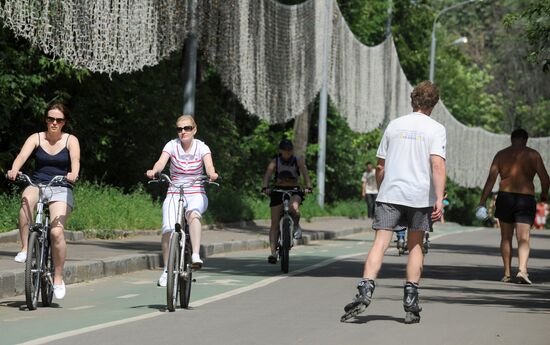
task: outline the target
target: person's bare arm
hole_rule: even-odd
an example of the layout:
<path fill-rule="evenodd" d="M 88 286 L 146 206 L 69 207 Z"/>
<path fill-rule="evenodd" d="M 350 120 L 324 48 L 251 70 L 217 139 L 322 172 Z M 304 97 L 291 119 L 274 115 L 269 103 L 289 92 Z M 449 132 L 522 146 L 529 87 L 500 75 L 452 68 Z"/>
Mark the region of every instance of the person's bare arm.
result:
<path fill-rule="evenodd" d="M 550 186 L 550 179 L 541 156 L 537 155 L 538 157 L 536 167 L 536 172 L 541 182 L 541 189 L 540 200 L 544 202 L 547 202 L 548 198 L 548 194 Z"/>
<path fill-rule="evenodd" d="M 479 202 L 479 206 L 485 206 L 487 198 L 488 198 L 499 174 L 499 170 L 498 159 L 499 155 L 497 154 L 494 158 L 492 163 L 490 167 L 489 175 L 488 176 Z"/>
<path fill-rule="evenodd" d="M 218 177 L 218 175 L 215 170 L 211 153 L 209 153 L 203 156 L 203 160 L 205 167 L 206 173 L 210 179 L 211 181 L 215 181 Z"/>
<path fill-rule="evenodd" d="M 155 178 L 155 174 L 161 172 L 164 168 L 168 162 L 170 158 L 170 156 L 167 152 L 163 151 L 160 156 L 158 160 L 154 165 L 152 169 L 147 171 L 146 174 L 150 179 L 154 179 Z"/>
<path fill-rule="evenodd" d="M 375 175 L 376 177 L 376 181 L 378 189 L 380 189 L 381 184 L 384 178 L 385 160 L 386 159 L 378 158 Z"/>
<path fill-rule="evenodd" d="M 26 139 L 25 143 L 24 143 L 20 152 L 12 164 L 12 168 L 7 172 L 7 177 L 11 180 L 15 180 L 20 170 L 32 153 L 39 143 L 38 140 L 38 134 L 33 134 Z"/>
<path fill-rule="evenodd" d="M 270 180 L 275 168 L 275 159 L 273 159 L 268 165 L 263 180 L 263 188 L 262 190 L 267 193 L 267 191 L 269 187 L 269 180 Z"/>
<path fill-rule="evenodd" d="M 67 148 L 68 148 L 71 160 L 71 171 L 66 175 L 67 180 L 71 183 L 75 183 L 78 178 L 79 174 L 80 166 L 80 148 L 78 139 L 74 135 L 70 135 Z"/>
<path fill-rule="evenodd" d="M 298 159 L 297 163 L 301 173 L 304 179 L 307 189 L 311 190 L 312 189 L 312 185 L 308 171 L 308 170 L 305 164 L 305 160 L 303 159 Z"/>
<path fill-rule="evenodd" d="M 432 169 L 432 175 L 433 181 L 436 197 L 436 201 L 433 207 L 432 218 L 433 221 L 440 219 L 442 215 L 443 205 L 443 199 L 445 190 L 446 178 L 446 163 L 444 158 L 438 155 L 431 155 L 430 157 Z"/>

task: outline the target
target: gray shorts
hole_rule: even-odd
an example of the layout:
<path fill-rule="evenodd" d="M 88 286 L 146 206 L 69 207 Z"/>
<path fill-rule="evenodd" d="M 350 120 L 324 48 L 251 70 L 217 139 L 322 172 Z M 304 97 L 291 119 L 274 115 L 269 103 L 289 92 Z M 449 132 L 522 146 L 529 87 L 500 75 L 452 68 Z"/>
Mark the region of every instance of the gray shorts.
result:
<path fill-rule="evenodd" d="M 74 207 L 74 202 L 73 191 L 71 188 L 59 186 L 53 186 L 44 189 L 45 195 L 49 203 L 54 202 L 60 201 L 66 203 L 72 210 Z"/>
<path fill-rule="evenodd" d="M 376 202 L 375 213 L 372 229 L 377 230 L 381 229 L 400 230 L 404 227 L 407 227 L 409 231 L 432 231 L 432 227 L 433 223 L 431 219 L 432 207 L 420 208 L 415 208 L 407 206 L 380 202 Z"/>

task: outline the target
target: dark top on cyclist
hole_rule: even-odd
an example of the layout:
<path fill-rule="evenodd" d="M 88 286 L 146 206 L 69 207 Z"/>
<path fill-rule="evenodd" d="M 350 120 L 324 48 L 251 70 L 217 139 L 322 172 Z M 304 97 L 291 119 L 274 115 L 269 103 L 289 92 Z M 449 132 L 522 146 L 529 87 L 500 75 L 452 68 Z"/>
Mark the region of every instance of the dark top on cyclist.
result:
<path fill-rule="evenodd" d="M 289 189 L 300 186 L 299 181 L 300 174 L 302 176 L 307 186 L 306 193 L 312 192 L 312 184 L 305 163 L 302 158 L 294 156 L 293 143 L 287 139 L 282 139 L 279 145 L 279 155 L 273 158 L 267 167 L 263 182 L 263 187 L 262 191 L 266 194 L 270 195 L 271 199 L 270 203 L 271 211 L 270 245 L 271 253 L 268 258 L 268 262 L 272 263 L 276 263 L 277 240 L 279 228 L 279 222 L 282 212 L 282 193 L 278 192 L 271 192 L 269 185 L 273 175 L 275 172 L 274 181 L 274 189 Z M 296 233 L 294 237 L 301 238 L 301 230 L 299 227 L 299 221 L 300 215 L 299 208 L 304 198 L 304 193 L 296 193 L 291 197 L 290 204 L 290 211 L 294 219 L 296 226 Z"/>
<path fill-rule="evenodd" d="M 73 135 L 63 132 L 63 128 L 69 120 L 68 109 L 62 104 L 56 103 L 47 108 L 44 119 L 48 129 L 44 132 L 36 133 L 28 137 L 6 176 L 11 180 L 15 180 L 26 161 L 32 156 L 35 161 L 35 169 L 32 179 L 33 183 L 49 183 L 53 177 L 57 175 L 65 176 L 68 183 L 49 187 L 45 192 L 49 202 L 49 209 L 51 222 L 50 227 L 50 238 L 52 245 L 53 260 L 55 267 L 54 282 L 54 294 L 59 300 L 65 297 L 65 286 L 63 280 L 63 270 L 66 253 L 66 245 L 64 237 L 64 226 L 73 208 L 73 198 L 72 189 L 69 184 L 77 181 L 80 168 L 80 148 L 78 139 Z M 33 219 L 33 215 L 39 196 L 39 190 L 35 187 L 29 186 L 23 191 L 21 208 L 19 214 L 19 226 L 22 246 L 21 250 L 15 257 L 16 262 L 25 262 L 27 257 L 29 226 Z"/>

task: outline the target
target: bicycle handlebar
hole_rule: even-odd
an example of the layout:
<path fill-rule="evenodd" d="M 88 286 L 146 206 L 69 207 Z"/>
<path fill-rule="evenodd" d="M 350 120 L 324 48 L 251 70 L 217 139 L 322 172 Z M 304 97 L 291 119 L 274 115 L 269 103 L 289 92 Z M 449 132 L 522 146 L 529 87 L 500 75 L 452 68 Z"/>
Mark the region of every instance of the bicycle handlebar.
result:
<path fill-rule="evenodd" d="M 189 187 L 193 185 L 197 182 L 203 184 L 207 183 L 219 186 L 219 183 L 211 181 L 207 175 L 186 175 L 189 176 L 194 176 L 195 178 L 191 181 L 182 182 L 178 182 L 174 183 L 170 177 L 166 174 L 162 173 L 156 173 L 154 179 L 147 183 L 158 183 L 165 182 L 171 186 L 180 187 Z"/>
<path fill-rule="evenodd" d="M 289 187 L 289 188 L 282 189 L 284 188 L 274 188 L 269 190 L 273 192 L 290 193 L 304 193 L 305 191 L 303 188 L 299 187 Z"/>
<path fill-rule="evenodd" d="M 39 183 L 37 184 L 33 183 L 29 176 L 23 173 L 20 173 L 13 182 L 25 182 L 32 186 L 37 187 L 37 188 L 44 187 L 46 188 L 51 186 L 52 184 L 65 182 L 72 186 L 68 181 L 66 177 L 67 176 L 58 175 L 54 176 L 47 184 L 43 183 Z"/>

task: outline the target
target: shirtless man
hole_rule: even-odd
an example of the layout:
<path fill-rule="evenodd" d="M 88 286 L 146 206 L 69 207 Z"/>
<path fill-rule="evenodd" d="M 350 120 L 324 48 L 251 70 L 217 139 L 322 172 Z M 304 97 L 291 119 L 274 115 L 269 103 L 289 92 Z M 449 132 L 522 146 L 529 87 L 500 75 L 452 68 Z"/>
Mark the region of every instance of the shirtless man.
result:
<path fill-rule="evenodd" d="M 515 226 L 518 245 L 519 271 L 516 277 L 516 283 L 531 284 L 527 271 L 527 265 L 530 248 L 529 242 L 530 230 L 534 221 L 536 206 L 534 180 L 535 174 L 539 176 L 541 183 L 541 189 L 540 200 L 544 202 L 547 200 L 550 183 L 550 179 L 540 155 L 537 151 L 526 146 L 528 138 L 527 132 L 522 129 L 515 129 L 510 136 L 512 145 L 498 152 L 495 156 L 491 165 L 490 170 L 479 204 L 484 207 L 487 199 L 499 174 L 501 179 L 496 204 L 495 217 L 499 219 L 501 230 L 501 241 L 500 246 L 504 267 L 504 276 L 500 281 L 507 282 L 511 281 L 511 270 L 512 240 Z"/>

